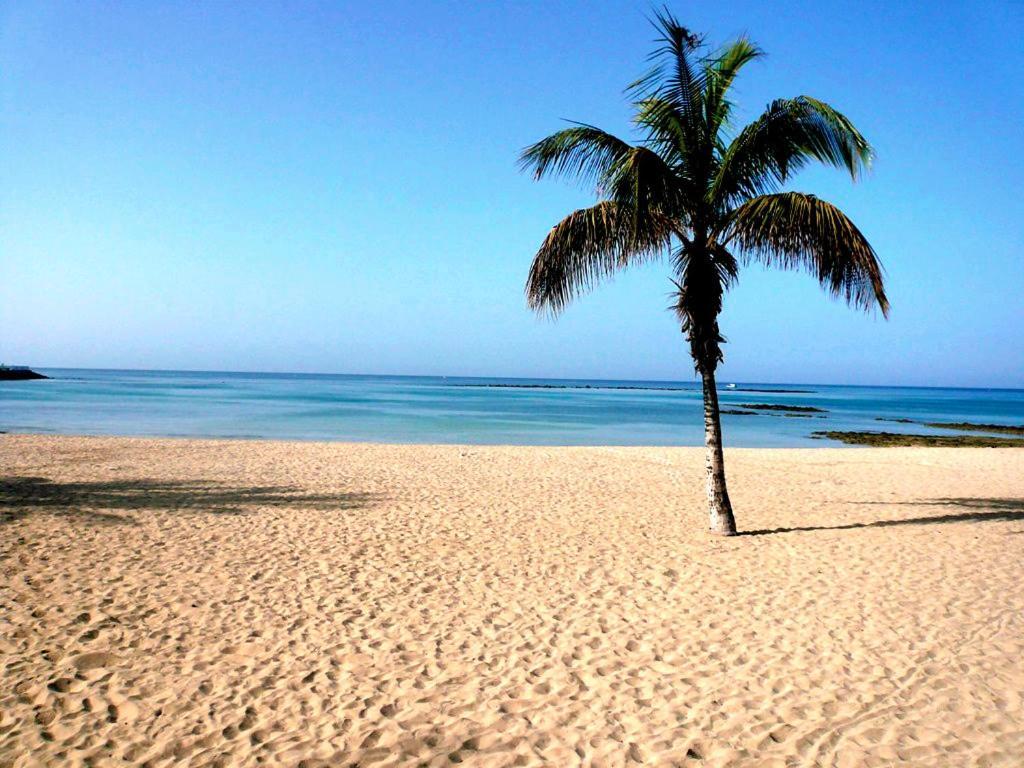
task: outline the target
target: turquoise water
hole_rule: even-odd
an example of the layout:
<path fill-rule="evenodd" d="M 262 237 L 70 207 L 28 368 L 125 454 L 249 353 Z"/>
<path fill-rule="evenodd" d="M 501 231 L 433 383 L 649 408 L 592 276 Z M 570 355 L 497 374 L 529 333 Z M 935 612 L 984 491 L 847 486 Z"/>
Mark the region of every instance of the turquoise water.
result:
<path fill-rule="evenodd" d="M 703 445 L 701 392 L 697 383 L 578 380 L 555 380 L 59 369 L 42 369 L 52 380 L 0 383 L 0 431 L 36 433 L 300 439 L 392 442 L 557 445 Z M 820 447 L 838 444 L 809 437 L 813 430 L 873 430 L 959 434 L 912 424 L 877 421 L 878 417 L 934 421 L 1024 424 L 1024 390 L 825 386 L 821 385 L 736 383 L 736 389 L 725 389 L 719 394 L 723 408 L 737 408 L 746 402 L 814 406 L 828 411 L 823 418 L 792 418 L 779 414 L 723 415 L 726 445 L 750 447 Z M 800 389 L 800 393 L 752 392 L 744 389 Z M 533 383 L 549 388 L 493 387 L 479 385 L 521 385 Z"/>

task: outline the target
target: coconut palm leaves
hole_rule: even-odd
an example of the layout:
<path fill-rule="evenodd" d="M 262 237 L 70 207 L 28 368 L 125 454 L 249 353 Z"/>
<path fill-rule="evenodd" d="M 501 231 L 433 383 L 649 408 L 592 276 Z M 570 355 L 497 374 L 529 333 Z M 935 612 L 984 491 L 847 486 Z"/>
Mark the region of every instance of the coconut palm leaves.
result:
<path fill-rule="evenodd" d="M 717 287 L 692 284 L 676 259 L 676 279 L 689 298 L 728 287 L 722 265 L 758 259 L 764 264 L 809 270 L 833 294 L 859 307 L 888 309 L 877 257 L 858 229 L 835 206 L 805 195 L 775 195 L 795 172 L 813 161 L 835 166 L 858 178 L 870 164 L 873 150 L 847 117 L 822 101 L 805 96 L 773 101 L 759 118 L 732 136 L 730 91 L 743 66 L 763 55 L 760 49 L 745 37 L 709 53 L 700 39 L 664 10 L 653 19 L 660 35 L 650 71 L 627 88 L 634 99 L 639 140 L 633 144 L 588 124 L 575 124 L 526 148 L 519 162 L 538 179 L 552 175 L 572 177 L 593 186 L 600 200 L 598 206 L 574 212 L 551 230 L 534 259 L 527 285 L 528 303 L 537 310 L 561 311 L 568 302 L 623 266 L 672 253 L 672 241 L 685 246 L 688 262 L 708 262 L 702 273 L 719 282 Z"/>
<path fill-rule="evenodd" d="M 520 159 L 520 166 L 525 170 L 529 170 L 537 181 L 549 175 L 566 175 L 594 183 L 597 189 L 601 189 L 609 174 L 633 148 L 630 144 L 596 127 L 584 124 L 577 124 L 551 135 L 524 150 Z"/>
<path fill-rule="evenodd" d="M 805 96 L 774 101 L 760 117 L 741 131 L 722 152 L 710 192 L 710 199 L 726 205 L 753 195 L 777 190 L 794 173 L 814 160 L 848 171 L 855 181 L 871 163 L 872 148 L 847 118 L 825 103 Z"/>
<path fill-rule="evenodd" d="M 867 309 L 877 305 L 885 316 L 890 308 L 884 290 L 881 269 L 874 250 L 857 227 L 837 207 L 812 195 L 789 192 L 755 197 L 733 211 L 727 229 L 727 238 L 734 241 L 742 253 L 765 264 L 790 269 L 804 269 L 817 277 L 824 288 L 833 295 L 845 299 L 849 304 Z"/>
<path fill-rule="evenodd" d="M 533 261 L 528 282 L 527 300 L 532 308 L 558 314 L 575 295 L 588 290 L 603 278 L 626 266 L 657 256 L 670 242 L 670 219 L 648 212 L 642 222 L 638 220 L 636 208 L 620 205 L 614 201 L 603 201 L 592 207 L 574 212 L 557 224 L 548 234 Z"/>

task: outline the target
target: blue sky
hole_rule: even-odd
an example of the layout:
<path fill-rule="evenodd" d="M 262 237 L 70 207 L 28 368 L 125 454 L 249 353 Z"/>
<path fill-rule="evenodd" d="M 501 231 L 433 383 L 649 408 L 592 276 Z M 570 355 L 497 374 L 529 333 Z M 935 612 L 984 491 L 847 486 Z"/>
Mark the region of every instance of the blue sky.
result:
<path fill-rule="evenodd" d="M 621 88 L 643 70 L 653 36 L 646 3 L 60 3 L 8 1 L 0 10 L 0 360 L 34 365 L 427 374 L 692 379 L 692 365 L 668 304 L 668 266 L 655 264 L 617 277 L 552 322 L 529 314 L 521 292 L 529 261 L 550 225 L 593 199 L 586 191 L 558 181 L 534 182 L 515 169 L 517 151 L 573 118 L 628 136 L 630 113 Z M 791 185 L 838 203 L 870 238 L 885 264 L 893 312 L 888 322 L 827 299 L 809 276 L 747 268 L 727 298 L 722 327 L 729 340 L 722 378 L 729 380 L 1024 387 L 1024 154 L 1020 147 L 1024 118 L 1024 3 L 671 3 L 683 21 L 718 41 L 746 32 L 770 54 L 746 70 L 737 90 L 741 118 L 752 119 L 771 98 L 809 93 L 849 114 L 878 150 L 874 172 L 856 186 L 833 170 L 806 171 Z"/>

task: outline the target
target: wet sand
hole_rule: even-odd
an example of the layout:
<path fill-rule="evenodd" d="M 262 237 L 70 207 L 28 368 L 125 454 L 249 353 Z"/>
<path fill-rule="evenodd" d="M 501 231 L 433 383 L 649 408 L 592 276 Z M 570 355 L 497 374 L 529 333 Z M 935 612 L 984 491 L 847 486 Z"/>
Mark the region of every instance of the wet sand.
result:
<path fill-rule="evenodd" d="M 700 449 L 476 447 L 0 436 L 0 766 L 317 766 L 467 765 L 714 766 L 1019 766 L 1024 743 L 1024 450 L 923 448 L 727 451 L 730 486 L 743 536 L 721 540 L 704 534 L 703 453 Z"/>

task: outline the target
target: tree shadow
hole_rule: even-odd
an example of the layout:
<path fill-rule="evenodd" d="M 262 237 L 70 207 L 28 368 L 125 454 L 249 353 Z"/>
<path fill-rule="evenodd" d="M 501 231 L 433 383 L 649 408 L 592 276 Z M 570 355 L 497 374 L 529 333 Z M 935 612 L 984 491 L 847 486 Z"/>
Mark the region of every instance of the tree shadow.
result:
<path fill-rule="evenodd" d="M 35 513 L 42 513 L 70 517 L 97 524 L 135 524 L 135 517 L 116 512 L 168 511 L 191 514 L 247 514 L 257 507 L 325 507 L 333 510 L 357 508 L 371 504 L 378 499 L 374 494 L 350 492 L 316 494 L 304 493 L 301 488 L 290 486 L 269 486 L 235 487 L 204 480 L 183 482 L 139 479 L 90 482 L 61 482 L 39 477 L 0 477 L 0 524 L 14 522 Z"/>
<path fill-rule="evenodd" d="M 924 525 L 965 522 L 1008 522 L 1024 520 L 1024 499 L 1018 498 L 938 498 L 911 502 L 856 502 L 862 504 L 890 506 L 944 506 L 960 508 L 967 511 L 928 516 L 835 525 L 813 526 L 800 526 L 744 531 L 740 535 L 752 536 L 800 532 L 837 530 L 914 525 Z"/>

